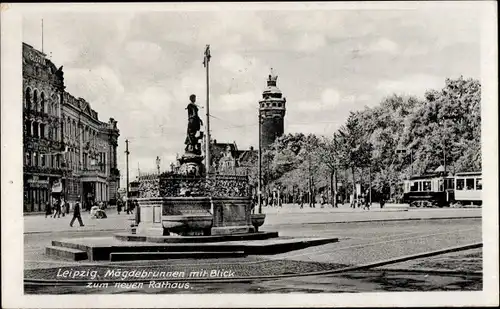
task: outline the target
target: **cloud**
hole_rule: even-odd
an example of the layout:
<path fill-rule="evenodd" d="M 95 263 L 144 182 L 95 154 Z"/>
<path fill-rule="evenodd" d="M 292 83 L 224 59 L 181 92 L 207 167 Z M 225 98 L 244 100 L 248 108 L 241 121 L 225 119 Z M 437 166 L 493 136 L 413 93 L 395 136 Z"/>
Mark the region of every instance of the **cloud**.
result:
<path fill-rule="evenodd" d="M 299 35 L 298 36 L 296 40 L 295 46 L 296 50 L 304 52 L 311 52 L 323 47 L 326 45 L 326 41 L 325 37 L 321 34 L 317 33 L 313 33 L 311 34 L 306 32 Z"/>
<path fill-rule="evenodd" d="M 386 38 L 380 38 L 380 39 L 371 44 L 367 49 L 368 52 L 385 52 L 391 54 L 396 54 L 399 52 L 399 48 L 398 44 L 391 40 Z"/>
<path fill-rule="evenodd" d="M 443 88 L 444 84 L 444 79 L 439 77 L 430 75 L 422 74 L 414 74 L 412 75 L 404 76 L 397 80 L 382 80 L 378 83 L 376 88 L 381 94 L 386 95 L 390 95 L 394 93 L 403 94 L 413 95 L 421 97 L 423 96 L 426 90 Z"/>

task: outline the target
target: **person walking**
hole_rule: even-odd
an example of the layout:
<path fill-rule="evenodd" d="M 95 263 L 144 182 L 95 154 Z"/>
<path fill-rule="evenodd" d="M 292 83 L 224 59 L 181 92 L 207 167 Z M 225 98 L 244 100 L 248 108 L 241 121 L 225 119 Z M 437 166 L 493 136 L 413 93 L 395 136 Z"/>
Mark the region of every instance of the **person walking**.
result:
<path fill-rule="evenodd" d="M 120 200 L 118 200 L 117 205 L 117 210 L 118 214 L 120 214 L 122 209 L 122 201 Z"/>
<path fill-rule="evenodd" d="M 78 219 L 78 221 L 81 227 L 83 227 L 84 226 L 83 221 L 81 217 L 80 203 L 77 201 L 74 206 L 73 215 L 73 217 L 70 223 L 70 227 L 72 227 L 75 220 Z"/>
<path fill-rule="evenodd" d="M 46 204 L 45 213 L 45 218 L 47 218 L 47 216 L 52 216 L 52 208 L 49 202 L 47 200 Z"/>
<path fill-rule="evenodd" d="M 302 209 L 304 204 L 303 199 L 303 194 L 301 191 L 299 194 L 298 200 L 299 198 L 299 204 L 301 209 Z"/>
<path fill-rule="evenodd" d="M 58 199 L 55 204 L 55 212 L 53 218 L 56 218 L 56 215 L 59 219 L 60 218 L 61 212 L 61 200 Z"/>

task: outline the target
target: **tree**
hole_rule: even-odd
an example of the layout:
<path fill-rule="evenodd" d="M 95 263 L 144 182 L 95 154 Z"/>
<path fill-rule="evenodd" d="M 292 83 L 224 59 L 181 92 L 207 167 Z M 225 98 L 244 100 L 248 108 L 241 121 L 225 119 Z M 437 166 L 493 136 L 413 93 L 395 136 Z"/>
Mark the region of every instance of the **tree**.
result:
<path fill-rule="evenodd" d="M 371 143 L 367 140 L 365 132 L 360 123 L 359 113 L 354 113 L 352 111 L 345 124 L 338 130 L 339 160 L 341 165 L 351 170 L 353 182 L 352 181 L 353 195 L 356 190 L 356 184 L 355 171 L 356 167 L 365 167 L 370 165 L 373 147 Z"/>

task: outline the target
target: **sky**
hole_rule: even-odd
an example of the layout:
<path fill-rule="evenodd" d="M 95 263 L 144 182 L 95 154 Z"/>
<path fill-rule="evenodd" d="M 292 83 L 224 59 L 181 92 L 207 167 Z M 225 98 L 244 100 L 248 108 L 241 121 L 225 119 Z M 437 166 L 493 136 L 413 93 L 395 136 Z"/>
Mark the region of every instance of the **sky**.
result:
<path fill-rule="evenodd" d="M 287 100 L 285 133 L 301 132 L 330 135 L 343 124 L 350 112 L 378 105 L 383 98 L 394 93 L 422 97 L 426 90 L 443 88 L 446 78 L 469 77 L 480 79 L 480 11 L 464 4 L 448 3 L 441 7 L 421 5 L 414 9 L 335 9 L 287 10 L 286 4 L 273 10 L 220 10 L 133 11 L 127 10 L 34 12 L 23 14 L 23 41 L 41 50 L 41 18 L 44 24 L 44 51 L 58 67 L 63 64 L 66 90 L 75 96 L 85 98 L 105 123 L 111 117 L 117 120 L 120 133 L 118 153 L 119 168 L 125 176 L 125 139 L 130 141 L 130 179 L 139 173 L 155 171 L 157 155 L 161 158 L 161 170 L 167 170 L 177 155 L 183 153 L 187 119 L 186 107 L 190 94 L 196 94 L 201 116 L 205 116 L 206 82 L 203 54 L 206 43 L 211 45 L 210 80 L 211 137 L 221 142 L 236 142 L 240 150 L 258 145 L 258 103 L 272 67 L 278 78 L 278 85 Z"/>

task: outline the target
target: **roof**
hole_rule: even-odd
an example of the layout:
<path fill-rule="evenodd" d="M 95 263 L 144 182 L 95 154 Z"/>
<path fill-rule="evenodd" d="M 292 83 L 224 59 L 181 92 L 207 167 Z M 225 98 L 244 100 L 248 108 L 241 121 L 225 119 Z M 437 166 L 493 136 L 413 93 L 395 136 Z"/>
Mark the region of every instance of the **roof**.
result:
<path fill-rule="evenodd" d="M 455 177 L 456 176 L 472 176 L 476 175 L 478 176 L 482 175 L 482 172 L 480 171 L 478 172 L 464 172 L 456 173 Z"/>

